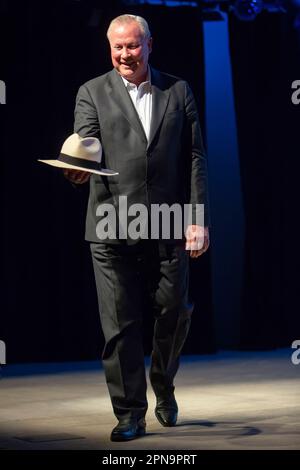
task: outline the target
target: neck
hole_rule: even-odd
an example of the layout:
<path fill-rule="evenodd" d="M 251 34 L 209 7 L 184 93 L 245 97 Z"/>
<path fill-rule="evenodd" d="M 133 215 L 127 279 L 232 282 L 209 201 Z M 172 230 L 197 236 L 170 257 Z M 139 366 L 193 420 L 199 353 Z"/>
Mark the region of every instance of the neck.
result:
<path fill-rule="evenodd" d="M 130 81 L 132 80 L 127 80 L 134 84 L 138 87 L 141 83 L 145 82 L 146 80 L 147 75 L 146 75 L 142 77 L 137 78 L 139 79 L 134 80 Z"/>

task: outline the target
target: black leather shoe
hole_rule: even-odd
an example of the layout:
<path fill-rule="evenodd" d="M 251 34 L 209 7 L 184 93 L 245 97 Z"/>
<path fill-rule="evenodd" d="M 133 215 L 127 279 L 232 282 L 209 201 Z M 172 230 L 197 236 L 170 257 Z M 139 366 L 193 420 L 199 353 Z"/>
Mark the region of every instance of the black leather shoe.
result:
<path fill-rule="evenodd" d="M 170 395 L 172 396 L 166 397 L 157 397 L 157 404 L 155 409 L 155 413 L 156 417 L 162 426 L 169 427 L 175 426 L 177 421 L 178 409 L 177 402 L 176 402 L 174 394 Z"/>
<path fill-rule="evenodd" d="M 111 437 L 111 441 L 127 441 L 132 440 L 145 435 L 146 431 L 146 424 L 144 418 L 136 419 L 138 418 L 127 418 L 129 419 L 120 420 L 118 425 L 112 430 Z"/>

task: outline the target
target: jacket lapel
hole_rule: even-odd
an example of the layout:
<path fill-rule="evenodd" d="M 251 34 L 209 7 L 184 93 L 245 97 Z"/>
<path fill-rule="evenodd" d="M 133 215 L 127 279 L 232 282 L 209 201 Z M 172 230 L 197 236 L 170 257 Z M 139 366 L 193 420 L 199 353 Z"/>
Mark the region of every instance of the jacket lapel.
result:
<path fill-rule="evenodd" d="M 162 76 L 159 72 L 151 67 L 151 75 L 152 97 L 152 113 L 150 131 L 148 145 L 149 148 L 155 136 L 155 135 L 158 130 L 164 116 L 169 99 L 170 94 L 169 89 L 164 89 L 164 86 Z"/>
<path fill-rule="evenodd" d="M 125 87 L 121 77 L 114 68 L 111 72 L 111 86 L 109 91 L 111 98 L 120 109 L 130 124 L 141 137 L 147 143 L 147 139 L 143 127 L 136 110 L 133 104 L 129 94 Z"/>
<path fill-rule="evenodd" d="M 143 127 L 129 94 L 125 87 L 121 77 L 115 69 L 110 72 L 111 84 L 109 91 L 111 98 L 120 109 L 130 124 L 146 143 L 147 139 Z M 159 72 L 151 67 L 152 106 L 152 113 L 149 139 L 147 148 L 149 148 L 158 130 L 164 116 L 169 99 L 170 94 L 169 89 L 164 89 L 164 86 L 162 76 Z"/>

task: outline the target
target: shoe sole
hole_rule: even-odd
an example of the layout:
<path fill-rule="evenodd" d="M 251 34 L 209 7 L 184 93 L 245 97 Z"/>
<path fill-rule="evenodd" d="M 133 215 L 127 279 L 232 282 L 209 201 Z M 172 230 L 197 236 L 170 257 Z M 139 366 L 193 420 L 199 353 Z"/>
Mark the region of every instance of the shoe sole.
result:
<path fill-rule="evenodd" d="M 146 432 L 147 431 L 143 428 L 141 428 L 137 431 L 136 435 L 128 437 L 115 436 L 111 436 L 110 440 L 114 442 L 119 442 L 130 441 L 138 438 L 141 437 L 145 436 Z"/>

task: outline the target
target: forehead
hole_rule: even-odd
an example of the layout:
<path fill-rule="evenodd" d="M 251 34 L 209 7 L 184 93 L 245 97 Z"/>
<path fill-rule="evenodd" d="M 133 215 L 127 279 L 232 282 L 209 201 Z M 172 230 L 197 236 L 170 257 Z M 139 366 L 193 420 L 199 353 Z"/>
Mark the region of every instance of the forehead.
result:
<path fill-rule="evenodd" d="M 134 40 L 139 40 L 143 38 L 143 35 L 141 30 L 139 26 L 136 22 L 131 22 L 127 24 L 118 24 L 114 25 L 111 31 L 110 38 L 110 40 L 114 42 L 117 41 L 123 41 L 128 42 Z"/>

